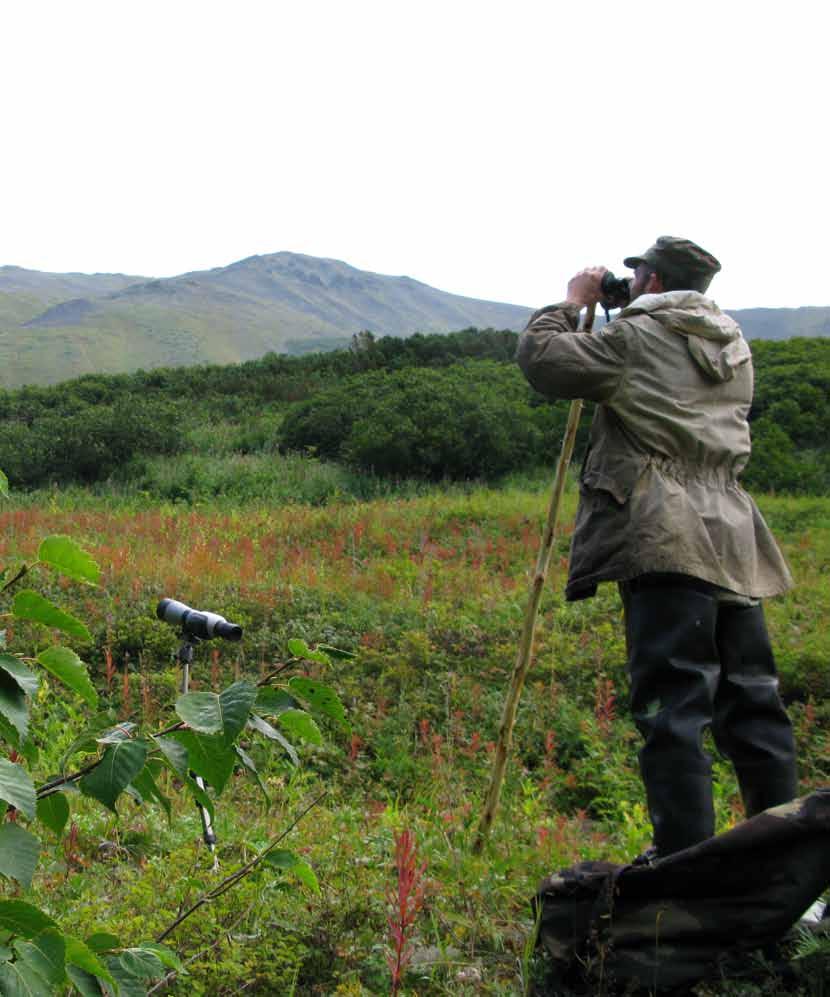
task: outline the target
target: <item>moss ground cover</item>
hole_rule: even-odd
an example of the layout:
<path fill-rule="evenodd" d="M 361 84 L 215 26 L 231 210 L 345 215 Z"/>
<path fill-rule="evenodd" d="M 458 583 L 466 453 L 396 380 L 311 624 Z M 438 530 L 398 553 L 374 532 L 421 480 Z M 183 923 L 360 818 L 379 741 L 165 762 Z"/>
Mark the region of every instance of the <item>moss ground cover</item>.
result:
<path fill-rule="evenodd" d="M 177 635 L 154 619 L 155 602 L 166 595 L 224 614 L 247 628 L 243 646 L 204 647 L 194 670 L 193 688 L 212 689 L 239 675 L 255 678 L 283 659 L 290 637 L 322 642 L 358 652 L 325 674 L 347 704 L 351 728 L 326 730 L 323 746 L 305 745 L 303 769 L 294 772 L 277 761 L 261 763 L 271 804 L 239 776 L 231 804 L 216 810 L 223 869 L 246 859 L 324 785 L 328 794 L 290 837 L 320 878 L 321 894 L 296 889 L 288 877 L 256 876 L 208 907 L 168 940 L 189 962 L 190 977 L 171 983 L 167 991 L 180 994 L 285 993 L 358 995 L 389 992 L 388 917 L 395 834 L 410 829 L 424 870 L 424 896 L 402 994 L 510 994 L 526 992 L 541 968 L 529 955 L 529 898 L 542 875 L 584 857 L 625 861 L 647 844 L 649 831 L 636 764 L 637 739 L 627 711 L 620 606 L 612 586 L 584 604 L 562 601 L 569 526 L 557 544 L 529 680 L 523 697 L 500 815 L 487 854 L 477 859 L 470 851 L 545 509 L 547 489 L 516 484 L 502 488 L 425 489 L 410 497 L 269 507 L 261 503 L 184 505 L 54 494 L 14 499 L 0 511 L 0 563 L 30 555 L 46 533 L 69 533 L 94 555 L 103 570 L 106 598 L 59 593 L 87 621 L 94 640 L 75 648 L 90 665 L 103 700 L 121 717 L 161 719 L 176 679 L 169 665 Z M 171 826 L 151 805 L 110 818 L 78 799 L 69 836 L 49 843 L 33 895 L 78 933 L 110 916 L 120 936 L 151 937 L 216 878 L 200 845 L 198 817 L 184 806 Z M 830 752 L 827 730 L 830 641 L 825 624 L 830 598 L 830 499 L 767 497 L 759 502 L 791 561 L 799 587 L 768 605 L 768 619 L 799 740 L 803 789 L 828 783 Z M 80 721 L 70 704 L 46 691 L 36 705 L 42 767 L 52 772 Z M 716 761 L 718 826 L 724 830 L 742 816 L 729 766 Z M 721 993 L 778 993 L 772 970 L 756 991 L 722 988 Z M 10 648 L 25 646 L 29 633 L 8 633 Z M 568 494 L 565 521 L 573 516 L 576 496 Z"/>

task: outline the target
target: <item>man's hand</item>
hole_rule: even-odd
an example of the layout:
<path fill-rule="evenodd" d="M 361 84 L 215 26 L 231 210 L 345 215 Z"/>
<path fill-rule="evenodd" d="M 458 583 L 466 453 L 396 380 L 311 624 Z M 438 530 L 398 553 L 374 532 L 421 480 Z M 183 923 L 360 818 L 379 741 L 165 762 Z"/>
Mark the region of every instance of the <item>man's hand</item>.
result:
<path fill-rule="evenodd" d="M 601 286 L 602 277 L 607 271 L 607 267 L 588 267 L 581 271 L 572 278 L 568 284 L 566 302 L 577 306 L 581 308 L 587 306 L 599 303 L 602 297 Z"/>

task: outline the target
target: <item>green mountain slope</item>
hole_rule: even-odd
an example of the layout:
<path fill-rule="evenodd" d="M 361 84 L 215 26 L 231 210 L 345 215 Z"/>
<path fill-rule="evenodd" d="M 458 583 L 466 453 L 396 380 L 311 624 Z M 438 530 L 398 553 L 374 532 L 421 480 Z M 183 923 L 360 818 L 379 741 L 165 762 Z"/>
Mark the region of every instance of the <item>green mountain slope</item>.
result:
<path fill-rule="evenodd" d="M 353 334 L 367 328 L 378 334 L 405 336 L 415 332 L 444 332 L 472 326 L 520 329 L 531 309 L 467 298 L 440 291 L 408 277 L 390 277 L 356 269 L 342 262 L 286 253 L 244 259 L 227 267 L 157 280 L 112 276 L 108 288 L 98 275 L 85 284 L 82 275 L 47 275 L 5 267 L 0 277 L 0 384 L 8 387 L 27 383 L 51 383 L 92 371 L 115 372 L 147 367 L 236 362 L 256 358 L 270 351 L 296 353 L 342 345 Z M 5 271 L 16 271 L 4 281 Z"/>

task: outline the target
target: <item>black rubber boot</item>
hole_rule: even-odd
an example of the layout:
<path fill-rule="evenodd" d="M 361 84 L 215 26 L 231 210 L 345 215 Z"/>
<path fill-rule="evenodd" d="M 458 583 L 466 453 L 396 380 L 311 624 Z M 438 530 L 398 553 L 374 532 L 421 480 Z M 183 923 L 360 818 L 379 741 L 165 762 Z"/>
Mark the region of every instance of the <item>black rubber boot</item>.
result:
<path fill-rule="evenodd" d="M 639 758 L 654 834 L 654 843 L 661 858 L 714 835 L 714 813 L 711 778 L 711 760 L 702 747 L 702 733 L 711 722 L 720 669 L 716 639 L 718 604 L 714 597 L 679 580 L 645 576 L 621 587 L 626 614 L 626 630 L 632 714 L 644 741 Z"/>
<path fill-rule="evenodd" d="M 721 680 L 715 700 L 713 731 L 718 748 L 732 761 L 736 771 L 747 816 L 752 816 L 767 808 L 789 801 L 797 796 L 797 778 L 794 741 L 791 724 L 779 695 L 776 668 L 761 605 L 746 607 L 725 605 L 720 608 L 717 629 L 717 640 L 721 664 Z"/>

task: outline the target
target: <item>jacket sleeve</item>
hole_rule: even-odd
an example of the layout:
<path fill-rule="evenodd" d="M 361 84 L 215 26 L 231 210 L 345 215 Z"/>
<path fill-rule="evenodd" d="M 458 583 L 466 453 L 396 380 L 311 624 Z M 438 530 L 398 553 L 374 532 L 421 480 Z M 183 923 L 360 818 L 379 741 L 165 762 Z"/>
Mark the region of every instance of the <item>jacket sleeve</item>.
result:
<path fill-rule="evenodd" d="M 580 311 L 576 306 L 563 303 L 542 308 L 532 316 L 518 343 L 517 361 L 526 378 L 537 391 L 551 398 L 582 398 L 599 402 L 610 401 L 624 376 L 629 351 L 626 333 L 628 324 L 617 319 L 593 333 L 577 332 Z"/>

